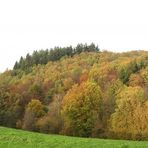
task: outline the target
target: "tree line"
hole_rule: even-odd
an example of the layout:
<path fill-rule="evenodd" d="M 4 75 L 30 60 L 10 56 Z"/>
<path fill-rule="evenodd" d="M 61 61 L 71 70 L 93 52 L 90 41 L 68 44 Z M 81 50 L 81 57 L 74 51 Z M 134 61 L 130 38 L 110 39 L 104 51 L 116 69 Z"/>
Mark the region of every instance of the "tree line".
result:
<path fill-rule="evenodd" d="M 98 52 L 99 50 L 98 46 L 97 46 L 93 43 L 89 44 L 91 45 L 83 44 L 79 44 L 75 47 L 70 46 L 68 47 L 54 47 L 53 49 L 47 50 L 49 49 L 44 50 L 34 51 L 32 55 L 31 55 L 28 53 L 25 58 L 21 57 L 19 61 L 16 61 L 16 62 L 13 69 L 15 70 L 19 69 L 27 71 L 29 71 L 32 66 L 40 64 L 46 64 L 50 61 L 55 61 L 59 60 L 63 57 L 66 56 L 71 57 L 75 55 L 76 54 L 80 54 L 82 52 Z"/>

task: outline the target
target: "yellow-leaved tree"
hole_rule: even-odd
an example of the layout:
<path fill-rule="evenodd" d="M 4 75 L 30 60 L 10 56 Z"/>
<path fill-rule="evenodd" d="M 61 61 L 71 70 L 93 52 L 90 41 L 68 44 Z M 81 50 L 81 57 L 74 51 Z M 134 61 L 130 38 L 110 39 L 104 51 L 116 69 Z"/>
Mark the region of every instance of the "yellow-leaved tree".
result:
<path fill-rule="evenodd" d="M 148 113 L 146 109 L 147 103 L 146 104 L 146 100 L 144 97 L 144 92 L 142 88 L 140 87 L 125 87 L 117 96 L 116 104 L 116 108 L 115 113 L 114 112 L 111 116 L 111 125 L 110 130 L 115 133 L 116 137 L 130 139 L 140 139 L 147 134 L 148 134 L 148 128 L 147 124 L 148 118 Z"/>
<path fill-rule="evenodd" d="M 44 116 L 46 112 L 45 107 L 39 100 L 33 99 L 28 103 L 28 104 L 26 108 L 24 118 L 23 129 L 30 130 L 35 130 L 36 126 L 35 124 L 36 124 L 37 119 L 38 119 L 43 116 Z"/>
<path fill-rule="evenodd" d="M 99 87 L 96 83 L 87 81 L 79 85 L 74 85 L 71 90 L 69 90 L 67 94 L 65 96 L 62 103 L 62 115 L 64 122 L 64 127 L 63 132 L 70 135 L 81 136 L 87 137 L 92 135 L 93 133 L 93 129 L 97 127 L 99 131 L 101 127 L 101 103 L 102 99 L 101 92 Z M 95 132 L 98 130 L 96 128 Z"/>

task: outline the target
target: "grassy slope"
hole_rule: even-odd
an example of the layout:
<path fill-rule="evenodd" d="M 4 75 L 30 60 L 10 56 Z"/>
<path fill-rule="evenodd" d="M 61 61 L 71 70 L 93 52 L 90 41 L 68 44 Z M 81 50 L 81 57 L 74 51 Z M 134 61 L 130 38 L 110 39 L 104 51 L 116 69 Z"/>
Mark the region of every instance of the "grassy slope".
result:
<path fill-rule="evenodd" d="M 99 139 L 81 138 L 69 137 L 65 136 L 53 135 L 49 135 L 37 133 L 30 132 L 13 129 L 6 128 L 0 127 L 0 148 L 48 148 L 46 147 L 51 148 L 148 148 L 148 142 L 127 141 L 119 140 L 107 140 Z"/>

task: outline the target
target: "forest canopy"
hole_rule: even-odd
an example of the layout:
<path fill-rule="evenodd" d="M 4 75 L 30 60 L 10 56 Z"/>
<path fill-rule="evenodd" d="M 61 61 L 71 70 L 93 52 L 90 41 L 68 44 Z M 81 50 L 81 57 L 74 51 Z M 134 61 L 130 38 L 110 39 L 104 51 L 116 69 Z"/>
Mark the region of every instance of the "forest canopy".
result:
<path fill-rule="evenodd" d="M 114 138 L 121 139 L 148 140 L 148 59 L 148 51 L 135 51 L 120 53 L 115 53 L 107 51 L 100 51 L 98 47 L 93 43 L 89 45 L 85 44 L 79 44 L 75 47 L 58 47 L 48 50 L 34 51 L 32 55 L 28 53 L 25 58 L 21 56 L 20 60 L 15 63 L 13 70 L 8 70 L 1 74 L 0 75 L 0 126 L 4 126 L 45 133 L 61 134 L 74 136 L 89 137 Z"/>

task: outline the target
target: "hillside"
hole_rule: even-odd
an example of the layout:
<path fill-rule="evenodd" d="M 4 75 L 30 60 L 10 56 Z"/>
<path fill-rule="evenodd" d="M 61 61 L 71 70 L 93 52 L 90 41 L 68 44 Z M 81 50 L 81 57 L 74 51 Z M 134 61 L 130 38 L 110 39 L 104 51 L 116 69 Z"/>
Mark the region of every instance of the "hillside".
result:
<path fill-rule="evenodd" d="M 100 148 L 98 147 L 103 148 L 148 148 L 148 142 L 127 141 L 121 140 L 111 140 L 84 138 L 68 137 L 64 136 L 52 135 L 48 135 L 30 132 L 23 131 L 14 129 L 4 128 L 0 127 L 0 148 L 10 148 L 8 147 L 15 148 L 27 148 L 50 148 L 48 147 L 57 148 Z"/>
<path fill-rule="evenodd" d="M 133 51 L 125 53 L 114 53 L 106 51 L 99 52 L 97 47 L 93 45 L 93 48 L 89 49 L 92 46 L 77 46 L 77 50 L 72 48 L 75 53 L 71 55 L 67 55 L 66 48 L 55 48 L 52 52 L 53 57 L 58 54 L 59 58 L 51 61 L 51 54 L 49 51 L 49 59 L 47 58 L 43 61 L 45 57 L 47 50 L 38 52 L 36 56 L 32 55 L 25 58 L 21 58 L 20 61 L 15 64 L 14 69 L 6 71 L 0 75 L 0 126 L 3 126 L 50 134 L 60 134 L 73 136 L 88 137 L 124 139 L 141 140 L 148 140 L 148 60 L 148 52 L 144 51 Z M 36 63 L 33 61 L 39 61 Z"/>

